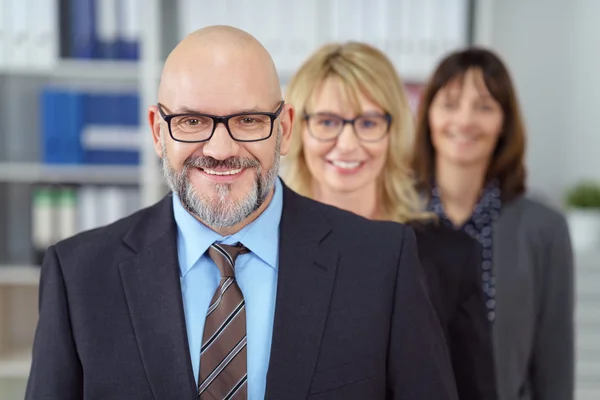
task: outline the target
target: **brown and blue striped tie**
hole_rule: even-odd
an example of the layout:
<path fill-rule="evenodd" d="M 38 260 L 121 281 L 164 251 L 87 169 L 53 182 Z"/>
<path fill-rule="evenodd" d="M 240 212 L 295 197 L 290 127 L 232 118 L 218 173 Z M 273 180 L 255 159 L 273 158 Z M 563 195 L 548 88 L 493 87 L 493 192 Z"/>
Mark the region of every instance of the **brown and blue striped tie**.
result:
<path fill-rule="evenodd" d="M 234 246 L 214 244 L 208 249 L 208 254 L 218 267 L 221 274 L 221 282 L 214 295 L 206 317 L 201 350 L 199 385 L 199 400 L 238 400 L 247 399 L 246 315 L 245 310 L 245 302 L 241 291 L 235 280 L 234 267 L 235 261 L 238 255 L 250 251 L 239 243 Z"/>

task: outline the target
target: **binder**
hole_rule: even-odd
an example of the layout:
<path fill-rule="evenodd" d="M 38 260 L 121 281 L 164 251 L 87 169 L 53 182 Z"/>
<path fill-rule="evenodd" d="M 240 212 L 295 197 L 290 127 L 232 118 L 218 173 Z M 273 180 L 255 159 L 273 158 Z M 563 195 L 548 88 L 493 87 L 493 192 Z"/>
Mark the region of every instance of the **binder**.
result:
<path fill-rule="evenodd" d="M 53 164 L 137 165 L 140 163 L 140 151 L 141 137 L 139 123 L 139 93 L 86 92 L 49 86 L 41 91 L 41 106 L 42 122 L 41 127 L 42 159 L 44 163 Z"/>
<path fill-rule="evenodd" d="M 99 226 L 99 219 L 98 214 L 100 206 L 99 200 L 100 188 L 92 185 L 83 185 L 77 189 L 77 195 L 76 214 L 77 218 L 76 227 L 77 232 L 81 232 L 93 229 Z"/>
<path fill-rule="evenodd" d="M 54 195 L 51 187 L 47 186 L 40 186 L 35 188 L 33 192 L 31 205 L 32 209 L 32 242 L 36 256 L 38 257 L 53 243 L 54 237 L 54 230 L 55 222 L 53 213 Z"/>
<path fill-rule="evenodd" d="M 126 193 L 124 189 L 116 186 L 105 186 L 99 190 L 99 204 L 98 215 L 99 217 L 98 226 L 104 226 L 114 222 L 126 216 Z"/>
<path fill-rule="evenodd" d="M 101 186 L 91 185 L 72 186 L 68 185 L 38 185 L 33 191 L 31 201 L 32 224 L 31 237 L 34 253 L 41 258 L 47 247 L 53 244 L 82 232 L 110 224 L 131 214 L 139 209 L 139 188 L 133 187 L 110 185 Z"/>
<path fill-rule="evenodd" d="M 30 0 L 30 8 L 28 23 L 30 25 L 31 43 L 29 50 L 30 65 L 42 69 L 52 68 L 57 63 L 59 48 L 58 15 L 59 9 L 58 0 Z M 31 4 L 34 1 L 36 5 Z"/>
<path fill-rule="evenodd" d="M 98 93 L 88 93 L 86 97 L 86 116 L 85 125 L 81 133 L 80 143 L 83 151 L 83 162 L 87 164 L 99 164 L 138 165 L 140 161 L 140 145 L 141 141 L 139 129 L 139 95 L 135 93 Z"/>
<path fill-rule="evenodd" d="M 118 6 L 117 15 L 118 13 L 118 34 L 117 57 L 122 60 L 139 60 L 139 53 L 141 33 L 141 9 L 143 6 L 143 2 L 139 0 L 120 0 Z"/>
<path fill-rule="evenodd" d="M 95 0 L 95 22 L 97 29 L 97 58 L 102 59 L 118 59 L 118 32 L 117 9 L 117 0 Z"/>
<path fill-rule="evenodd" d="M 56 218 L 56 234 L 55 241 L 63 240 L 77 234 L 77 193 L 75 188 L 66 186 L 56 188 L 55 197 L 54 211 Z"/>
<path fill-rule="evenodd" d="M 71 15 L 71 2 L 76 0 L 58 0 L 58 25 L 57 29 L 58 33 L 58 52 L 59 58 L 71 58 L 73 49 L 72 40 Z"/>
<path fill-rule="evenodd" d="M 79 145 L 79 134 L 84 124 L 83 93 L 51 87 L 46 87 L 42 89 L 40 106 L 42 121 L 41 127 L 42 159 L 44 163 L 53 164 L 79 164 L 82 160 L 81 149 Z"/>
<path fill-rule="evenodd" d="M 90 59 L 98 57 L 94 0 L 72 0 L 70 3 L 70 22 L 71 38 L 70 42 L 71 46 L 71 57 L 81 59 Z"/>
<path fill-rule="evenodd" d="M 31 40 L 31 33 L 29 23 L 29 0 L 9 0 L 3 12 L 7 15 L 6 25 L 8 32 L 6 47 L 7 53 L 7 60 L 10 66 L 15 68 L 29 67 L 30 54 L 32 45 Z"/>

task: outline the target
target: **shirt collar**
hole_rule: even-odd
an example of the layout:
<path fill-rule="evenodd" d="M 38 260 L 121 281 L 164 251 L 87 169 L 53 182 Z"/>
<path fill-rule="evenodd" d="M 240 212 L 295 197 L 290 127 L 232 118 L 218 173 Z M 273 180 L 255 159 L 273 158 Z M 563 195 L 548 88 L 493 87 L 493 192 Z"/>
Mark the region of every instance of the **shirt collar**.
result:
<path fill-rule="evenodd" d="M 182 206 L 179 197 L 173 192 L 173 206 L 174 216 L 178 229 L 178 246 L 181 277 L 186 274 L 214 242 L 229 244 L 240 242 L 272 268 L 277 269 L 279 243 L 279 227 L 283 206 L 283 187 L 278 177 L 275 183 L 275 192 L 270 202 L 266 208 L 255 220 L 233 235 L 223 236 L 215 232 L 199 221 Z"/>
<path fill-rule="evenodd" d="M 502 204 L 501 197 L 500 186 L 498 181 L 494 179 L 484 186 L 481 192 L 480 197 L 473 209 L 473 213 L 468 220 L 479 219 L 483 216 L 491 220 L 497 218 L 500 213 Z M 435 213 L 441 218 L 451 224 L 451 223 L 444 211 L 439 187 L 435 181 L 433 181 L 431 195 L 427 208 L 427 210 Z"/>

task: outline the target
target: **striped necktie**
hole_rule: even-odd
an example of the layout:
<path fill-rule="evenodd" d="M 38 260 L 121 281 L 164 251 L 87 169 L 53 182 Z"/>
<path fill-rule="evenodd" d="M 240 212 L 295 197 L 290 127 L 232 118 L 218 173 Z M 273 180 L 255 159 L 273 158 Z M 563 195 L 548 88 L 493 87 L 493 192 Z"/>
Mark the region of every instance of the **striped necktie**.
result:
<path fill-rule="evenodd" d="M 215 243 L 208 249 L 208 255 L 216 264 L 221 274 L 221 282 L 213 297 L 206 317 L 201 350 L 199 385 L 199 400 L 226 400 L 233 399 L 238 400 L 247 399 L 246 315 L 245 310 L 245 302 L 241 291 L 235 280 L 234 269 L 235 258 L 240 254 L 250 251 L 238 242 L 234 247 Z"/>

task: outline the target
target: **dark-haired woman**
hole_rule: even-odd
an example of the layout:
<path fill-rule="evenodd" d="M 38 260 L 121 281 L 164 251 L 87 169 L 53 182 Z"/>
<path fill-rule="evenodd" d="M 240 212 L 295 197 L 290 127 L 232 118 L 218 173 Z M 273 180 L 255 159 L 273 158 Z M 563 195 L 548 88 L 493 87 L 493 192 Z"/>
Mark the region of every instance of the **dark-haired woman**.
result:
<path fill-rule="evenodd" d="M 418 115 L 413 164 L 418 189 L 428 199 L 429 209 L 439 215 L 442 222 L 458 230 L 463 230 L 479 242 L 482 254 L 481 279 L 489 322 L 492 326 L 496 367 L 498 398 L 502 400 L 573 400 L 574 383 L 573 262 L 569 235 L 564 217 L 557 211 L 525 197 L 525 132 L 514 87 L 506 67 L 497 55 L 485 49 L 471 48 L 447 56 L 437 67 L 425 90 Z"/>

